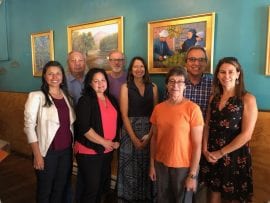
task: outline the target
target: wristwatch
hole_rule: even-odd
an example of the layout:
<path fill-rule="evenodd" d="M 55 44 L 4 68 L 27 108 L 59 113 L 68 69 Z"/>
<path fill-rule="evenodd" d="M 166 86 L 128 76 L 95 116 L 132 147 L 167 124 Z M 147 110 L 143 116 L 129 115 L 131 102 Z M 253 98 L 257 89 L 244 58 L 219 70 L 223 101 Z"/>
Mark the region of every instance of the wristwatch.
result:
<path fill-rule="evenodd" d="M 187 177 L 192 179 L 196 179 L 198 176 L 195 174 L 188 174 L 188 176 Z"/>

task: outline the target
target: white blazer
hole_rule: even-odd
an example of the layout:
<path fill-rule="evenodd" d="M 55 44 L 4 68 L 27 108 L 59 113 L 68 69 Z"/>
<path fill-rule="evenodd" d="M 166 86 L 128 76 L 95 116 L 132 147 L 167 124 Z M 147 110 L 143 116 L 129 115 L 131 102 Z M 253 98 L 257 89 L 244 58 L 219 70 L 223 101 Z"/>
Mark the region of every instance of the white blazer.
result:
<path fill-rule="evenodd" d="M 45 157 L 49 148 L 50 144 L 51 144 L 56 133 L 60 125 L 57 109 L 52 100 L 53 104 L 49 107 L 44 107 L 45 101 L 45 94 L 41 91 L 29 92 L 28 98 L 25 105 L 24 116 L 24 132 L 26 133 L 29 143 L 38 142 L 39 148 L 42 156 Z M 70 129 L 73 136 L 73 124 L 75 120 L 75 114 L 73 109 L 70 105 L 65 95 L 64 98 L 67 104 L 69 109 L 70 123 Z"/>

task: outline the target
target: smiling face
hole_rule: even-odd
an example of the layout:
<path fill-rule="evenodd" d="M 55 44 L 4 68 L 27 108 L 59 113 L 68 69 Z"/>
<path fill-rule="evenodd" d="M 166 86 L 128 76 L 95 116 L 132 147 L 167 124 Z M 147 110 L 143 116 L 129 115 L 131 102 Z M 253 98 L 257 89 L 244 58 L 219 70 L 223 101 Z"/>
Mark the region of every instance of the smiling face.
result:
<path fill-rule="evenodd" d="M 70 53 L 68 57 L 68 64 L 69 70 L 72 75 L 76 77 L 78 75 L 83 75 L 85 71 L 86 67 L 85 58 L 80 52 L 73 51 L 75 52 Z"/>
<path fill-rule="evenodd" d="M 104 94 L 105 90 L 106 92 L 107 86 L 107 82 L 105 77 L 103 73 L 99 72 L 95 73 L 97 74 L 94 74 L 93 78 L 90 84 L 91 86 L 97 94 Z"/>
<path fill-rule="evenodd" d="M 120 52 L 114 52 L 110 54 L 109 58 L 109 62 L 111 69 L 112 67 L 112 72 L 117 73 L 121 73 L 124 69 L 125 63 L 125 59 L 124 55 Z"/>
<path fill-rule="evenodd" d="M 55 66 L 51 66 L 49 67 L 48 67 L 46 72 L 44 76 L 45 80 L 47 83 L 50 89 L 51 88 L 60 87 L 61 82 L 62 84 L 63 78 L 63 74 L 61 69 L 60 68 L 60 67 Z"/>
<path fill-rule="evenodd" d="M 203 72 L 204 72 L 207 65 L 207 61 L 205 53 L 202 50 L 198 49 L 193 49 L 188 53 L 187 57 L 186 66 L 188 74 L 195 77 L 200 76 L 201 76 Z"/>
<path fill-rule="evenodd" d="M 169 96 L 170 97 L 174 96 L 178 96 L 183 95 L 183 92 L 186 86 L 185 85 L 185 77 L 182 75 L 173 75 L 169 77 L 168 82 L 166 86 Z"/>
<path fill-rule="evenodd" d="M 239 78 L 240 72 L 238 71 L 237 70 L 235 66 L 231 64 L 227 63 L 223 63 L 220 67 L 218 72 L 217 77 L 219 81 L 223 88 L 230 89 L 234 88 L 236 84 L 236 80 Z"/>
<path fill-rule="evenodd" d="M 132 75 L 134 76 L 134 80 L 136 78 L 143 78 L 143 77 L 145 74 L 145 68 L 143 62 L 140 60 L 136 59 L 133 64 L 132 69 Z"/>

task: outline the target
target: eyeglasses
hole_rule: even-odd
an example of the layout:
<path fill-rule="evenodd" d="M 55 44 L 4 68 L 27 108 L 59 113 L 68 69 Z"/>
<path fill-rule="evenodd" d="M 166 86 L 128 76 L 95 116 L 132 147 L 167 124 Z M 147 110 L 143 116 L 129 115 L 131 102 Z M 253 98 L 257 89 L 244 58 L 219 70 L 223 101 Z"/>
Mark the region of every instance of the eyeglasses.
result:
<path fill-rule="evenodd" d="M 195 63 L 197 60 L 199 63 L 203 63 L 206 62 L 206 58 L 199 58 L 191 57 L 186 59 L 188 60 L 188 61 L 192 63 Z"/>
<path fill-rule="evenodd" d="M 179 86 L 185 84 L 185 81 L 180 81 L 182 80 L 177 81 L 173 80 L 169 80 L 168 83 L 169 85 L 173 85 L 177 84 Z"/>
<path fill-rule="evenodd" d="M 122 62 L 126 59 L 109 59 L 110 62 Z"/>

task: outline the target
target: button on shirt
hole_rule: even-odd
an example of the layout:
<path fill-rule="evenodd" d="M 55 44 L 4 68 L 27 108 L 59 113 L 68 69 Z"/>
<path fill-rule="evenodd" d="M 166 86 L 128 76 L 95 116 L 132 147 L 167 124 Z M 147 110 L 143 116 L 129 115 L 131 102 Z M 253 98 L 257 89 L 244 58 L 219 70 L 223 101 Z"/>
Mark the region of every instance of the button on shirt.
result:
<path fill-rule="evenodd" d="M 184 92 L 184 96 L 194 102 L 199 105 L 203 114 L 204 120 L 206 117 L 206 113 L 209 99 L 211 92 L 212 82 L 213 78 L 212 75 L 208 74 L 203 74 L 201 79 L 200 83 L 199 83 L 195 85 L 190 82 L 190 80 L 187 80 L 186 84 L 186 88 Z"/>

